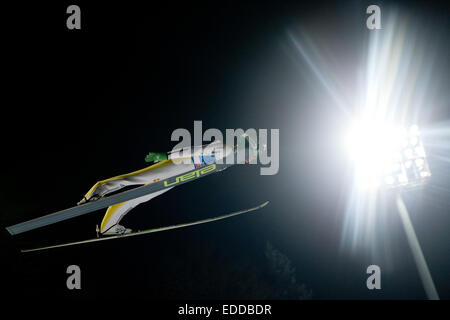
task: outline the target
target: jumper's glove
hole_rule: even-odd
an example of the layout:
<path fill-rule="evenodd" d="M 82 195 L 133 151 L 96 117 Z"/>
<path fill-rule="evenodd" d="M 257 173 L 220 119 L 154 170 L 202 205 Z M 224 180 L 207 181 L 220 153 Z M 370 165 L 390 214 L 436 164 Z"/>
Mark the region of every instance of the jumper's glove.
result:
<path fill-rule="evenodd" d="M 158 162 L 169 159 L 165 153 L 159 153 L 151 152 L 146 156 L 145 161 L 148 162 Z"/>

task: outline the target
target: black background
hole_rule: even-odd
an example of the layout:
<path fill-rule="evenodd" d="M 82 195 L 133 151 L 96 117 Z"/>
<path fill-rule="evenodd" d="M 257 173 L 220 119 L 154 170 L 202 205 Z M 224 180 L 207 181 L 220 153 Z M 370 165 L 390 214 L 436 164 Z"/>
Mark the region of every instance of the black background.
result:
<path fill-rule="evenodd" d="M 333 120 L 321 118 L 329 109 L 314 105 L 314 94 L 322 94 L 303 77 L 308 67 L 296 69 L 286 54 L 286 29 L 320 27 L 320 35 L 329 40 L 330 48 L 346 47 L 336 51 L 337 64 L 350 69 L 367 31 L 365 24 L 367 2 L 268 2 L 196 2 L 147 4 L 77 1 L 82 13 L 82 30 L 67 30 L 66 23 L 68 2 L 18 4 L 4 8 L 3 49 L 2 157 L 1 226 L 6 226 L 74 205 L 97 180 L 145 167 L 144 157 L 150 151 L 168 151 L 174 146 L 169 136 L 175 128 L 186 128 L 193 132 L 193 120 L 202 120 L 204 128 L 280 128 L 280 173 L 274 176 L 259 176 L 259 168 L 238 167 L 176 189 L 137 208 L 122 221 L 127 227 L 140 228 L 165 225 L 203 218 L 250 206 L 270 199 L 271 205 L 260 212 L 224 222 L 153 235 L 39 253 L 19 254 L 20 248 L 91 238 L 103 214 L 99 212 L 12 238 L 2 227 L 2 246 L 7 288 L 11 297 L 53 297 L 78 298 L 133 297 L 182 299 L 297 299 L 300 293 L 272 274 L 266 253 L 268 242 L 288 257 L 295 268 L 295 278 L 317 299 L 421 299 L 425 298 L 403 231 L 393 234 L 394 268 L 383 277 L 383 291 L 368 291 L 365 285 L 367 265 L 388 263 L 373 261 L 366 252 L 341 252 L 339 246 L 342 215 L 325 214 L 342 209 L 342 186 L 349 182 L 332 171 L 338 167 L 318 164 L 332 140 L 319 141 L 320 134 L 332 125 L 338 128 L 341 115 L 336 108 L 331 113 Z M 416 211 L 427 209 L 436 237 L 426 224 L 416 231 L 426 233 L 421 239 L 442 298 L 449 298 L 448 219 L 448 200 L 445 193 L 435 200 L 439 207 L 421 203 Z M 448 8 L 440 2 L 394 2 L 419 16 L 425 30 L 445 30 L 438 57 L 443 64 L 441 91 L 448 89 Z M 82 272 L 82 291 L 66 290 L 66 267 L 71 264 L 80 265 Z M 450 117 L 448 101 L 428 119 L 430 123 Z M 307 97 L 296 106 L 282 99 L 298 90 Z M 395 218 L 390 228 L 401 230 L 401 223 Z M 439 218 L 432 212 L 443 212 Z M 326 179 L 330 175 L 339 182 Z"/>

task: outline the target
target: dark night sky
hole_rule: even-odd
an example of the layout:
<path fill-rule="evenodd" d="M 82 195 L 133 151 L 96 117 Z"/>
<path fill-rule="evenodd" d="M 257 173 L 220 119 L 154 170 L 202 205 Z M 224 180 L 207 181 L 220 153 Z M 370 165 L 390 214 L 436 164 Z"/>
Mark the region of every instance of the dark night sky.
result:
<path fill-rule="evenodd" d="M 183 3 L 143 7 L 129 2 L 96 4 L 81 1 L 82 31 L 67 31 L 65 9 L 70 3 L 17 5 L 7 10 L 3 41 L 6 83 L 2 117 L 2 187 L 1 242 L 11 296 L 76 297 L 135 296 L 155 298 L 298 298 L 298 291 L 272 272 L 266 253 L 268 242 L 290 259 L 298 283 L 303 283 L 315 299 L 421 299 L 425 297 L 399 218 L 393 213 L 387 229 L 379 232 L 391 235 L 378 241 L 377 247 L 389 246 L 392 255 L 374 260 L 368 249 L 346 250 L 341 247 L 342 223 L 350 179 L 342 173 L 345 169 L 344 158 L 338 153 L 334 131 L 342 129 L 344 116 L 327 96 L 301 57 L 294 58 L 287 31 L 304 33 L 322 45 L 318 49 L 332 56 L 328 63 L 345 75 L 339 84 L 351 92 L 356 73 L 354 65 L 366 45 L 365 10 L 370 1 L 307 2 L 253 1 Z M 202 120 L 204 128 L 280 128 L 280 172 L 274 176 L 259 176 L 259 168 L 240 166 L 177 188 L 133 210 L 123 221 L 126 226 L 137 229 L 196 220 L 251 206 L 270 199 L 270 205 L 260 212 L 212 224 L 152 235 L 31 254 L 18 254 L 19 248 L 91 238 L 104 213 L 98 212 L 14 237 L 9 236 L 3 227 L 74 205 L 97 180 L 145 167 L 144 157 L 150 151 L 168 151 L 174 146 L 169 137 L 175 128 L 193 129 L 193 120 Z M 405 198 L 441 298 L 450 299 L 450 248 L 447 228 L 450 224 L 450 173 L 444 162 L 429 161 L 437 170 L 434 188 Z M 398 7 L 400 15 L 407 14 L 419 25 L 418 34 L 425 38 L 430 34 L 441 36 L 430 48 L 437 63 L 433 93 L 444 97 L 442 105 L 433 107 L 423 122 L 427 127 L 450 119 L 449 90 L 449 10 L 439 2 L 385 2 L 379 2 L 383 11 Z M 65 287 L 65 268 L 71 264 L 80 265 L 83 275 L 82 292 L 69 292 Z M 369 291 L 366 287 L 366 267 L 376 263 L 382 268 L 382 291 Z M 280 293 L 286 286 L 291 289 L 285 296 Z"/>

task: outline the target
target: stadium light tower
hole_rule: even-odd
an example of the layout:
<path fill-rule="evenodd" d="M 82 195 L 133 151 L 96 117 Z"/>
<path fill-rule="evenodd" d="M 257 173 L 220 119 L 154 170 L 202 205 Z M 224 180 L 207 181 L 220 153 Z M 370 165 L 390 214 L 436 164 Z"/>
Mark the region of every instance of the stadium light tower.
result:
<path fill-rule="evenodd" d="M 367 121 L 356 123 L 352 128 L 347 138 L 347 146 L 355 166 L 355 181 L 358 187 L 366 190 L 383 189 L 389 189 L 396 193 L 396 205 L 404 227 L 410 247 L 428 298 L 437 301 L 439 297 L 434 284 L 404 202 L 402 198 L 402 191 L 424 185 L 429 179 L 431 175 L 425 152 L 420 136 L 419 128 L 415 125 L 407 129 L 384 124 Z"/>

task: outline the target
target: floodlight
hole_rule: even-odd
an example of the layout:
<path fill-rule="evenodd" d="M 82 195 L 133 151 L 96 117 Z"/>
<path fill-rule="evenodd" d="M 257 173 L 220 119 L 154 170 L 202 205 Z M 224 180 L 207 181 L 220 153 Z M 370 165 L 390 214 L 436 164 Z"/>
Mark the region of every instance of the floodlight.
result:
<path fill-rule="evenodd" d="M 417 125 L 412 125 L 408 130 L 404 128 L 396 128 L 392 126 L 384 124 L 383 125 L 367 122 L 365 123 L 356 123 L 350 131 L 347 141 L 347 145 L 352 159 L 355 165 L 356 181 L 359 187 L 366 188 L 380 188 L 387 187 L 391 188 L 406 187 L 413 187 L 421 185 L 426 182 L 431 175 L 423 145 L 420 139 L 420 132 Z"/>
<path fill-rule="evenodd" d="M 355 175 L 357 186 L 363 189 L 397 189 L 396 196 L 396 203 L 420 276 L 429 299 L 439 299 L 437 292 L 411 222 L 400 192 L 406 188 L 419 186 L 428 181 L 431 175 L 423 145 L 420 139 L 420 132 L 417 125 L 412 125 L 408 130 L 404 128 L 396 128 L 386 124 L 380 125 L 369 121 L 354 124 L 347 138 L 347 146 L 355 166 Z"/>

